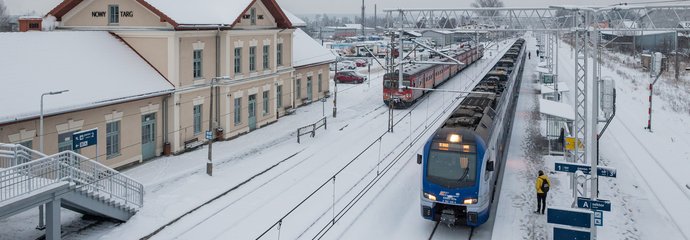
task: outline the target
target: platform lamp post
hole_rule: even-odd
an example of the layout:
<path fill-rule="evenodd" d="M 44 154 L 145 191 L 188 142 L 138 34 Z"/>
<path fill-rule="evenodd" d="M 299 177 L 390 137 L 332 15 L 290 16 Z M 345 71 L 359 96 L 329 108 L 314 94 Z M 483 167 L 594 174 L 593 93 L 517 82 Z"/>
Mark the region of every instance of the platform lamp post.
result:
<path fill-rule="evenodd" d="M 214 85 L 217 81 L 222 80 L 230 80 L 230 76 L 224 76 L 220 77 L 213 77 L 210 82 L 210 96 L 209 123 L 208 132 L 206 133 L 206 137 L 209 141 L 208 146 L 208 151 L 207 174 L 211 177 L 213 172 L 212 153 L 212 144 L 214 139 L 215 139 L 213 131 L 213 122 L 214 124 L 213 115 L 213 109 L 214 109 L 213 105 L 214 99 L 213 100 Z"/>
<path fill-rule="evenodd" d="M 39 132 L 39 151 L 44 154 L 44 123 L 43 118 L 44 120 L 43 102 L 44 96 L 49 95 L 56 95 L 64 93 L 70 91 L 68 90 L 64 90 L 60 91 L 43 93 L 42 92 L 40 101 Z M 39 221 L 38 225 L 36 229 L 42 230 L 46 228 L 44 220 L 44 209 L 43 205 L 39 205 Z"/>

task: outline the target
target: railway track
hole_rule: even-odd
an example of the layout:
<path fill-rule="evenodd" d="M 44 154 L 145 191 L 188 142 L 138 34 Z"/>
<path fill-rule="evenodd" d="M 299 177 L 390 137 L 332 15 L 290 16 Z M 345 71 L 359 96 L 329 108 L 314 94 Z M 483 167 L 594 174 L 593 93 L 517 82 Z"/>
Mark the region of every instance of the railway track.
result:
<path fill-rule="evenodd" d="M 471 240 L 474 235 L 475 228 L 473 227 L 468 228 L 470 229 L 462 229 L 464 234 L 460 235 L 459 236 L 457 232 L 452 232 L 452 239 L 462 239 L 467 238 L 465 239 Z M 429 236 L 428 240 L 433 240 L 436 235 L 436 234 L 439 229 L 440 222 L 436 222 L 432 231 Z M 445 239 L 444 237 L 438 237 L 436 238 Z M 449 227 L 445 229 L 449 229 L 452 227 Z M 464 230 L 468 230 L 469 231 L 464 231 Z"/>

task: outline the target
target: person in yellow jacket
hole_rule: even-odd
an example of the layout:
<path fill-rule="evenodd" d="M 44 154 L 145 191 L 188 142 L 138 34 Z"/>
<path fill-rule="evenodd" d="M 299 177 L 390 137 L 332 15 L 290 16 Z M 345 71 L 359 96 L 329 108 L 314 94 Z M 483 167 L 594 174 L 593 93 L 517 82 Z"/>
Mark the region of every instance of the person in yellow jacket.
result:
<path fill-rule="evenodd" d="M 551 185 L 551 183 L 547 176 L 546 176 L 542 170 L 539 170 L 538 175 L 539 175 L 536 180 L 536 184 L 535 184 L 537 192 L 537 203 L 538 201 L 537 210 L 534 212 L 544 214 L 546 207 L 546 197 Z"/>

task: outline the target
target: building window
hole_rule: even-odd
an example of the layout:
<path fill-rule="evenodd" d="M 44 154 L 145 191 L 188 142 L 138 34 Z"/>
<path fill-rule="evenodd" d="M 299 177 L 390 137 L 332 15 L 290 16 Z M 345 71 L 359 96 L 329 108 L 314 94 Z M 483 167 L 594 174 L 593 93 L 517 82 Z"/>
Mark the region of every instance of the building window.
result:
<path fill-rule="evenodd" d="M 251 72 L 256 71 L 256 48 L 257 47 L 253 46 L 249 48 L 249 71 Z"/>
<path fill-rule="evenodd" d="M 235 69 L 234 67 L 234 72 L 237 73 L 241 73 L 241 53 L 242 49 L 240 46 L 239 48 L 235 48 L 235 52 L 234 56 L 235 56 L 234 61 Z"/>
<path fill-rule="evenodd" d="M 278 66 L 282 66 L 282 55 L 283 45 L 282 43 L 278 43 L 277 46 L 277 60 L 276 58 L 277 64 Z"/>
<path fill-rule="evenodd" d="M 109 5 L 109 24 L 118 24 L 119 22 L 119 5 Z"/>
<path fill-rule="evenodd" d="M 18 143 L 18 144 L 30 149 L 34 149 L 33 148 L 32 140 L 27 140 L 29 141 L 25 141 Z"/>
<path fill-rule="evenodd" d="M 58 152 L 61 152 L 69 150 L 73 150 L 73 143 L 72 134 L 80 130 L 64 133 L 58 135 Z M 79 151 L 75 149 L 75 152 L 79 153 Z"/>
<path fill-rule="evenodd" d="M 39 29 L 39 24 L 37 23 L 29 23 L 29 29 Z"/>
<path fill-rule="evenodd" d="M 301 79 L 296 79 L 295 87 L 296 89 L 296 95 L 297 99 L 300 99 L 301 97 Z"/>
<path fill-rule="evenodd" d="M 235 98 L 234 103 L 234 111 L 235 109 L 234 116 L 234 121 L 236 126 L 241 124 L 241 98 Z"/>
<path fill-rule="evenodd" d="M 268 115 L 269 111 L 269 91 L 264 91 L 263 94 L 263 113 L 264 115 Z"/>
<path fill-rule="evenodd" d="M 318 74 L 318 92 L 321 93 L 322 91 L 322 74 Z"/>
<path fill-rule="evenodd" d="M 282 107 L 282 85 L 278 85 L 280 86 L 277 86 L 277 107 L 280 108 Z"/>
<path fill-rule="evenodd" d="M 264 70 L 269 69 L 269 45 L 264 45 L 263 48 L 263 68 Z"/>
<path fill-rule="evenodd" d="M 111 122 L 106 124 L 106 153 L 107 159 L 111 159 L 120 155 L 120 121 Z"/>
<path fill-rule="evenodd" d="M 256 10 L 255 8 L 251 8 L 250 11 L 250 17 L 251 25 L 256 25 L 257 19 Z"/>
<path fill-rule="evenodd" d="M 194 50 L 193 57 L 193 70 L 194 78 L 197 79 L 202 78 L 202 51 L 204 50 Z"/>
<path fill-rule="evenodd" d="M 193 109 L 194 130 L 194 135 L 197 135 L 201 133 L 202 110 L 202 106 L 201 104 L 199 105 L 195 105 Z"/>

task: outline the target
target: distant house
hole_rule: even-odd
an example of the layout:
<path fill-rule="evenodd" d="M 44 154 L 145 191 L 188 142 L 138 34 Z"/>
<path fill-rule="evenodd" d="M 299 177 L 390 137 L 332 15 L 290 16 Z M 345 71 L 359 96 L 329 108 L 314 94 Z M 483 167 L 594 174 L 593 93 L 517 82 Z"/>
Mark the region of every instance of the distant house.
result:
<path fill-rule="evenodd" d="M 423 32 L 422 31 L 422 36 L 431 39 L 435 42 L 435 45 L 441 47 L 449 45 L 453 43 L 453 41 L 454 33 L 450 31 L 444 30 L 427 30 Z"/>
<path fill-rule="evenodd" d="M 325 27 L 321 29 L 322 33 L 322 37 L 326 38 L 339 39 L 343 39 L 349 37 L 353 37 L 358 35 L 362 35 L 362 24 L 346 24 L 342 26 L 335 26 Z M 374 33 L 377 31 L 373 28 L 365 27 L 364 32 L 365 35 L 369 35 Z"/>

